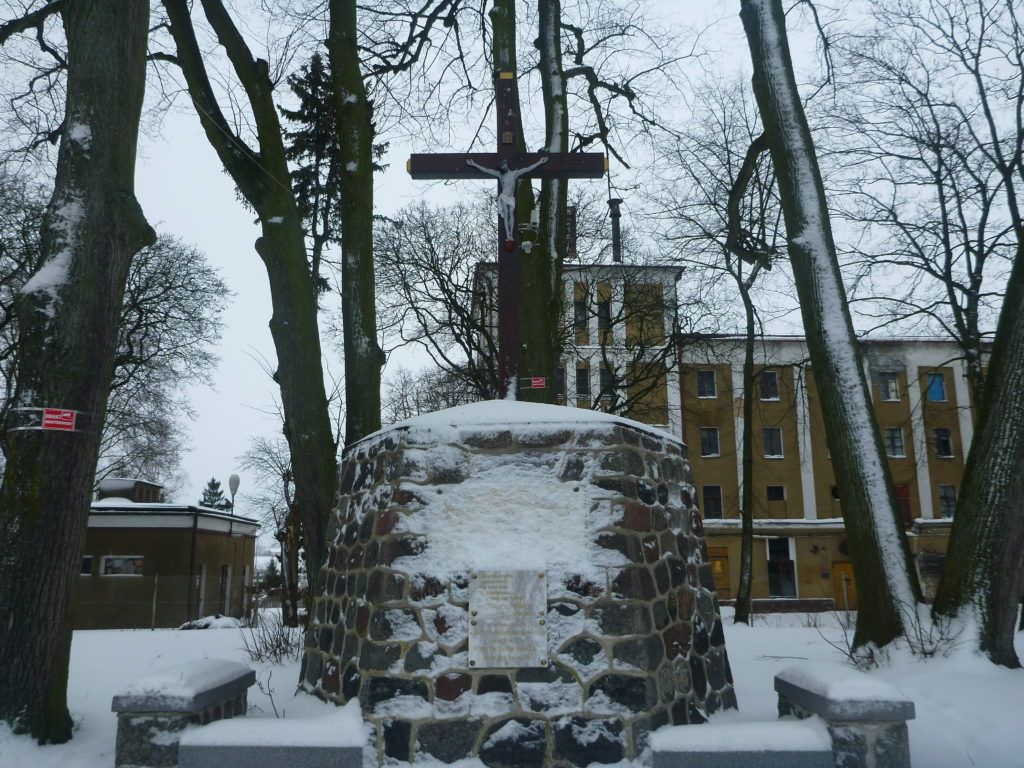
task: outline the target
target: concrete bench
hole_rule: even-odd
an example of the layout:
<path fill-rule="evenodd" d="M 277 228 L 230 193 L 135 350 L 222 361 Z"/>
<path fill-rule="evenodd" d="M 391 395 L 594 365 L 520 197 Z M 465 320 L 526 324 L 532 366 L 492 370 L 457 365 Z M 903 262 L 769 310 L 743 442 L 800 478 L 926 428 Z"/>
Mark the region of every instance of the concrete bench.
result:
<path fill-rule="evenodd" d="M 734 722 L 718 724 L 687 725 L 661 729 L 650 736 L 652 768 L 791 768 L 832 768 L 832 745 L 824 724 L 815 720 L 804 721 Z"/>
<path fill-rule="evenodd" d="M 327 717 L 292 719 L 251 718 L 218 722 L 203 728 L 191 729 L 182 735 L 179 747 L 179 768 L 302 768 L 362 768 L 366 732 L 357 702 L 353 702 Z"/>
<path fill-rule="evenodd" d="M 178 765 L 178 745 L 183 731 L 190 724 L 204 725 L 214 721 L 244 715 L 247 709 L 247 688 L 255 683 L 255 672 L 247 666 L 235 661 L 217 659 L 199 659 L 170 667 L 133 681 L 112 699 L 112 708 L 118 719 L 114 768 L 172 768 Z"/>
<path fill-rule="evenodd" d="M 780 717 L 790 715 L 800 718 L 816 716 L 824 720 L 831 738 L 834 764 L 841 768 L 910 768 L 910 757 L 907 721 L 915 717 L 914 703 L 891 686 L 856 670 L 837 664 L 805 662 L 790 667 L 776 675 L 774 686 L 779 696 L 778 709 Z"/>

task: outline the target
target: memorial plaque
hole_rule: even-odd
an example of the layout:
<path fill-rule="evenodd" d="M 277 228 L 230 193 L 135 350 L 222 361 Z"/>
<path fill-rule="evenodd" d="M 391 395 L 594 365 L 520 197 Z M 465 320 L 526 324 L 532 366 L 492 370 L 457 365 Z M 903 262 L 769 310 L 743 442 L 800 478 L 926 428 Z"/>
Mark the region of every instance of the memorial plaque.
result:
<path fill-rule="evenodd" d="M 470 668 L 506 668 L 541 667 L 547 665 L 546 587 L 546 571 L 535 570 L 481 570 L 470 573 L 469 597 L 470 619 L 468 655 Z"/>

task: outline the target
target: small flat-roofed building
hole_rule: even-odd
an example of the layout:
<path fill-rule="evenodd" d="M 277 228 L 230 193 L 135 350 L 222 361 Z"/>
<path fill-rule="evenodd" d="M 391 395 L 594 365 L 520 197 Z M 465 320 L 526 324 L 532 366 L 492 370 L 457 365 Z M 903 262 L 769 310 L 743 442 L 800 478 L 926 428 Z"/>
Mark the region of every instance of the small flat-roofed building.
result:
<path fill-rule="evenodd" d="M 228 510 L 163 502 L 162 486 L 143 480 L 114 478 L 101 481 L 97 499 L 91 506 L 81 568 L 73 597 L 72 620 L 75 629 L 172 627 L 205 615 L 219 614 L 240 618 L 249 615 L 254 574 L 255 541 L 259 525 L 256 520 L 234 515 Z"/>

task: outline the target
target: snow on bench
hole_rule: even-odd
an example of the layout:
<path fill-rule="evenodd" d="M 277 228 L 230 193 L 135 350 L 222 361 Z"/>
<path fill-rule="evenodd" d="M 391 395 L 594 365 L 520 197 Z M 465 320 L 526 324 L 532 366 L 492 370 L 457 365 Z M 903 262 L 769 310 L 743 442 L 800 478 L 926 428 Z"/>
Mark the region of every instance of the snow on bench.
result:
<path fill-rule="evenodd" d="M 115 756 L 115 768 L 142 766 L 163 767 L 177 765 L 178 744 L 182 732 L 191 724 L 204 725 L 213 721 L 244 715 L 247 710 L 247 688 L 255 683 L 255 671 L 243 664 L 235 661 L 205 658 L 182 663 L 132 681 L 113 698 L 111 707 L 118 717 Z"/>
<path fill-rule="evenodd" d="M 831 721 L 903 721 L 915 718 L 914 703 L 890 685 L 843 665 L 824 662 L 804 662 L 787 668 L 775 676 L 774 688 L 780 697 L 780 708 L 783 698 L 810 713 Z"/>
<path fill-rule="evenodd" d="M 889 768 L 910 768 L 909 736 L 906 721 L 915 717 L 914 703 L 892 686 L 846 666 L 821 662 L 804 662 L 788 667 L 776 676 L 774 685 L 779 697 L 778 709 L 780 717 L 790 715 L 802 718 L 818 716 L 825 721 L 831 738 L 834 764 L 846 768 L 873 768 L 880 765 Z"/>
<path fill-rule="evenodd" d="M 179 745 L 178 768 L 278 768 L 285 765 L 307 768 L 361 768 L 367 733 L 357 701 L 352 701 L 334 714 L 317 718 L 286 719 L 254 718 L 221 721 L 202 728 L 190 730 L 183 734 Z"/>
<path fill-rule="evenodd" d="M 716 768 L 832 768 L 832 743 L 824 723 L 818 719 L 800 721 L 736 722 L 676 726 L 661 729 L 651 735 L 650 742 L 653 768 L 704 768 L 712 765 Z"/>

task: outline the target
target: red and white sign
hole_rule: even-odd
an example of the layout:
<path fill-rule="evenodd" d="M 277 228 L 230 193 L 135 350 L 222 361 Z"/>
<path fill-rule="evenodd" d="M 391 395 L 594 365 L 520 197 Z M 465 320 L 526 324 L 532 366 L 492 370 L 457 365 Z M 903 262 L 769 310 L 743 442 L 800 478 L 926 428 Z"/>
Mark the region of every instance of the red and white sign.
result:
<path fill-rule="evenodd" d="M 546 377 L 532 377 L 528 380 L 530 381 L 529 388 L 537 389 L 541 389 L 546 388 Z"/>
<path fill-rule="evenodd" d="M 41 428 L 45 430 L 74 431 L 76 426 L 76 422 L 77 412 L 73 410 L 50 408 L 43 408 L 43 414 Z"/>

